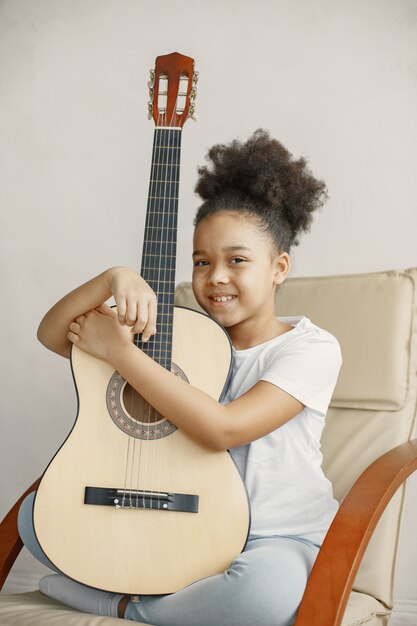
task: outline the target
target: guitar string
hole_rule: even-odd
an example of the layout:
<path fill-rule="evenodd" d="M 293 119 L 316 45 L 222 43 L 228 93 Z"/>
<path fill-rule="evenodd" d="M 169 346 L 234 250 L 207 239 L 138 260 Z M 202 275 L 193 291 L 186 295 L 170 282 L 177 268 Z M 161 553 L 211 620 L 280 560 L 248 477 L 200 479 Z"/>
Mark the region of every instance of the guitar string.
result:
<path fill-rule="evenodd" d="M 159 178 L 159 189 L 157 193 L 161 198 L 158 202 L 158 209 L 162 207 L 162 211 L 158 212 L 160 223 L 159 225 L 160 229 L 158 240 L 160 244 L 157 277 L 157 286 L 158 294 L 161 293 L 161 285 L 159 281 L 163 281 L 164 286 L 166 283 L 166 255 L 164 256 L 163 243 L 165 234 L 165 240 L 166 242 L 165 206 L 167 175 L 169 171 L 171 154 L 170 135 L 170 130 L 164 129 L 161 133 L 161 138 L 163 146 L 164 164 L 165 168 L 164 175 Z M 160 479 L 162 458 L 163 437 L 161 437 L 157 447 L 153 446 L 155 452 L 153 456 L 153 465 L 152 476 L 155 482 L 157 494 L 157 508 L 160 509 L 160 497 L 159 493 L 161 489 Z M 161 331 L 159 342 L 160 348 L 159 353 L 161 364 L 163 366 L 164 355 L 163 344 L 161 341 L 161 335 L 166 332 L 166 327 L 164 323 Z M 165 321 L 165 292 L 162 291 L 162 316 L 163 324 Z M 155 421 L 159 421 L 160 414 L 154 408 L 153 411 Z M 164 126 L 170 126 L 171 124 L 167 124 L 165 114 L 164 119 Z M 164 257 L 163 269 L 161 269 L 161 264 Z M 156 429 L 154 438 L 156 440 Z"/>
<path fill-rule="evenodd" d="M 164 260 L 164 272 L 163 270 L 164 288 L 169 281 L 169 295 L 164 290 L 164 309 L 169 309 L 164 311 L 164 320 L 168 320 L 171 316 L 171 325 L 165 325 L 164 347 L 161 351 L 165 356 L 165 361 L 169 371 L 171 370 L 170 363 L 171 359 L 167 359 L 169 346 L 172 345 L 172 287 L 172 273 L 168 277 L 167 264 L 169 258 L 168 254 L 173 245 L 171 240 L 172 236 L 172 224 L 175 220 L 177 207 L 174 204 L 174 211 L 170 210 L 171 201 L 167 202 L 167 198 L 177 197 L 177 193 L 173 192 L 173 184 L 172 184 L 174 165 L 174 161 L 178 153 L 177 139 L 181 131 L 172 130 L 174 118 L 177 107 L 179 84 L 177 87 L 177 96 L 168 129 L 164 133 L 167 138 L 166 156 L 167 166 L 163 184 L 164 186 L 164 193 L 160 193 L 163 198 L 162 223 L 162 231 L 165 231 L 165 256 L 164 251 L 161 246 L 158 270 L 158 277 L 162 275 L 161 268 L 162 257 Z M 156 456 L 156 484 L 161 488 L 160 481 L 162 460 L 165 455 L 165 442 L 162 435 L 157 449 L 159 452 Z M 158 488 L 157 507 L 159 509 L 161 505 L 160 497 L 159 493 L 162 489 Z M 171 332 L 171 337 L 168 337 L 168 328 Z M 169 305 L 165 302 L 168 298 Z M 157 415 L 163 419 L 165 417 Z"/>
<path fill-rule="evenodd" d="M 152 459 L 152 452 L 149 445 L 151 426 L 152 407 L 148 402 L 146 405 L 147 418 L 146 437 L 147 444 L 145 448 L 145 469 L 147 468 L 148 472 L 145 476 L 145 484 L 143 488 L 143 508 L 146 508 L 145 490 L 150 478 L 149 474 L 150 463 Z M 156 127 L 155 134 L 156 172 L 152 171 L 151 175 L 150 196 L 157 196 L 157 181 L 160 177 L 161 160 L 162 151 L 161 140 L 161 132 Z M 153 258 L 154 254 L 153 245 L 153 237 L 152 233 L 157 229 L 158 217 L 158 211 L 153 211 L 150 216 L 149 223 L 149 241 L 147 253 L 147 259 L 149 268 L 153 266 Z M 147 346 L 147 353 L 151 358 L 155 359 L 155 348 L 156 340 L 152 338 L 152 344 Z M 158 115 L 158 123 L 163 126 L 163 117 L 160 112 Z M 152 500 L 150 495 L 149 500 L 149 508 L 152 508 Z M 153 271 L 149 269 L 148 281 Z M 159 290 L 155 289 L 157 295 Z M 152 280 L 153 286 L 156 286 Z M 154 165 L 151 169 L 154 170 Z"/>
<path fill-rule="evenodd" d="M 134 509 L 139 507 L 139 491 L 140 475 L 142 456 L 142 452 L 144 448 L 141 437 L 139 437 L 138 447 L 139 449 L 137 463 L 137 479 L 135 501 Z M 131 461 L 130 482 L 130 492 L 129 505 L 133 508 L 132 494 L 134 490 L 133 481 L 133 476 L 135 464 L 136 441 L 137 437 L 134 437 L 133 446 L 133 452 Z M 155 132 L 152 161 L 150 192 L 149 196 L 153 195 L 152 191 L 154 175 L 153 171 L 155 162 L 159 162 L 156 155 L 158 147 L 157 137 Z M 143 254 L 143 261 L 149 256 L 149 252 L 146 248 L 150 247 L 145 239 L 145 244 Z M 131 394 L 131 408 L 132 406 L 131 414 L 133 418 L 133 405 L 134 397 L 137 392 L 132 387 Z M 143 508 L 146 508 L 146 499 L 145 489 L 143 489 L 142 500 L 142 504 Z M 139 334 L 136 334 L 134 338 L 134 342 L 139 348 Z M 144 411 L 139 417 L 138 421 L 143 423 L 145 419 Z M 152 228 L 153 225 L 151 221 L 153 217 L 152 213 L 147 226 Z M 148 427 L 150 419 L 149 416 L 149 407 L 148 410 Z M 149 216 L 149 211 L 146 215 Z M 147 439 L 148 437 L 148 430 L 147 432 Z M 145 460 L 145 467 L 146 465 L 146 458 Z"/>
<path fill-rule="evenodd" d="M 161 297 L 160 292 L 160 285 L 159 281 L 161 274 L 162 241 L 163 237 L 163 233 L 164 217 L 163 213 L 164 209 L 164 203 L 162 200 L 162 217 L 160 213 L 161 205 L 161 198 L 163 198 L 165 189 L 161 183 L 162 179 L 166 181 L 166 174 L 168 166 L 168 149 L 165 145 L 168 131 L 165 128 L 163 132 L 161 128 L 160 135 L 161 147 L 161 157 L 163 154 L 163 159 L 161 159 L 162 167 L 163 171 L 162 176 L 158 176 L 159 186 L 157 182 L 157 187 L 156 194 L 158 198 L 157 204 L 158 208 L 158 231 L 155 237 L 160 243 L 158 263 L 158 270 L 156 273 L 156 280 L 155 287 L 158 295 L 158 299 Z M 162 293 L 162 310 L 158 312 L 164 323 L 164 310 L 163 306 L 164 296 Z M 162 347 L 161 338 L 159 335 L 158 342 L 160 346 L 159 353 L 161 358 Z M 163 124 L 165 126 L 167 125 L 166 118 L 166 113 L 164 113 Z M 161 326 L 161 334 L 166 331 L 164 325 Z M 156 421 L 157 419 L 157 413 L 154 409 L 153 416 Z M 151 469 L 151 476 L 153 477 L 155 473 L 154 467 Z M 160 486 L 158 481 L 154 486 L 155 489 Z M 159 494 L 157 500 L 157 507 L 160 503 Z M 155 468 L 155 455 L 153 455 L 154 466 Z M 152 263 L 152 267 L 156 267 L 156 263 Z M 155 358 L 155 351 L 153 351 L 153 358 Z M 152 507 L 152 498 L 149 503 Z M 153 450 L 155 447 L 153 444 Z"/>
<path fill-rule="evenodd" d="M 136 445 L 136 437 L 128 435 L 128 439 L 126 459 L 125 476 L 123 492 L 122 505 L 123 509 L 125 507 L 126 495 L 127 480 L 129 465 L 131 466 L 130 473 L 129 505 L 129 507 L 133 507 L 132 500 L 133 472 L 135 459 Z M 134 420 L 133 411 L 134 399 L 135 393 L 134 389 L 130 385 L 130 415 Z M 130 462 L 130 455 L 131 441 L 133 438 L 133 450 L 132 459 Z M 141 440 L 139 446 L 139 457 L 138 466 L 140 466 L 141 448 Z M 138 503 L 138 490 L 136 496 L 136 507 Z M 134 344 L 138 346 L 135 334 L 134 339 Z M 155 151 L 155 144 L 154 142 L 153 151 L 153 158 Z M 125 389 L 128 384 L 126 382 Z"/>
<path fill-rule="evenodd" d="M 169 226 L 169 232 L 170 236 L 169 243 L 171 250 L 171 256 L 167 256 L 167 258 L 173 259 L 173 265 L 171 262 L 170 268 L 169 285 L 169 302 L 167 318 L 168 318 L 170 335 L 166 334 L 165 339 L 166 346 L 165 351 L 168 356 L 169 353 L 168 365 L 169 371 L 172 371 L 173 324 L 174 320 L 174 303 L 175 281 L 175 272 L 177 245 L 177 231 L 179 190 L 179 186 L 181 146 L 181 136 L 182 130 L 180 125 L 173 130 L 168 131 L 171 136 L 171 143 L 175 145 L 175 149 L 170 149 L 171 162 L 170 162 L 168 190 L 169 197 L 174 198 L 174 211 L 168 211 L 167 219 Z M 178 104 L 178 99 L 180 88 L 180 82 L 177 87 L 177 94 L 173 114 L 172 123 Z M 161 445 L 161 455 L 164 449 Z M 167 245 L 167 252 L 169 252 L 168 243 Z M 159 463 L 159 470 L 161 466 Z"/>
<path fill-rule="evenodd" d="M 160 224 L 161 219 L 160 214 L 160 206 L 161 202 L 159 197 L 163 195 L 161 182 L 156 182 L 155 187 L 155 194 L 158 199 L 156 202 L 157 210 L 156 228 L 153 231 L 152 240 L 160 242 L 158 270 L 153 282 L 157 296 L 157 305 L 159 309 L 160 287 L 159 279 L 161 270 L 161 242 L 163 230 L 163 214 L 162 217 L 162 224 Z M 160 149 L 160 154 L 158 158 L 162 172 L 158 172 L 156 180 L 159 181 L 166 178 L 167 156 L 166 149 L 164 142 L 166 131 L 159 128 L 158 134 Z M 149 464 L 150 476 L 151 483 L 155 473 L 154 469 L 155 459 L 155 446 L 153 442 L 152 446 L 151 463 Z M 161 345 L 160 337 L 158 335 L 158 341 L 154 341 L 152 347 L 152 357 L 155 361 L 155 355 L 156 344 Z M 156 267 L 155 258 L 155 245 L 153 242 L 152 247 L 153 251 L 152 260 L 152 267 Z M 149 405 L 150 409 L 150 414 L 155 421 L 157 417 L 155 409 Z M 161 122 L 164 127 L 166 126 L 166 113 L 163 112 Z M 151 493 L 149 501 L 150 508 L 152 508 L 153 501 Z M 155 428 L 154 426 L 152 441 L 155 442 Z M 153 489 L 157 489 L 157 485 L 153 484 Z M 161 356 L 161 351 L 159 348 L 158 352 Z M 152 274 L 156 271 L 152 269 Z M 161 328 L 161 333 L 164 331 Z"/>

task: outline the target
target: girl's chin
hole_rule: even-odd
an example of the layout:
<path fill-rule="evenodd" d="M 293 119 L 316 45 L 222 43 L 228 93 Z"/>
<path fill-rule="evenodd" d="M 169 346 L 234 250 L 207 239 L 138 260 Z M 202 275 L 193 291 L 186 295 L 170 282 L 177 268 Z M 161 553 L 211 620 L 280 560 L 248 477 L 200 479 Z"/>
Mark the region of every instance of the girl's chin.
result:
<path fill-rule="evenodd" d="M 217 311 L 209 310 L 209 316 L 216 321 L 225 328 L 228 328 L 236 325 L 240 321 L 235 318 L 237 317 L 233 317 L 225 311 Z"/>

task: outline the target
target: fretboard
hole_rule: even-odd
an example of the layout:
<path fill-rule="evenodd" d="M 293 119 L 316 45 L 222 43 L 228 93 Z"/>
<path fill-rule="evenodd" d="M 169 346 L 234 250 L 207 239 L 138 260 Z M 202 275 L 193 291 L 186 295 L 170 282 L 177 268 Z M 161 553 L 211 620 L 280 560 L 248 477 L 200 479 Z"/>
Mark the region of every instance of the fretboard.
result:
<path fill-rule="evenodd" d="M 177 229 L 180 164 L 181 128 L 167 128 L 155 127 L 152 160 L 141 267 L 141 275 L 148 283 L 157 295 L 158 305 L 157 332 L 148 342 L 142 343 L 139 335 L 135 335 L 135 341 L 140 348 L 166 369 L 171 368 L 173 313 L 174 307 Z"/>

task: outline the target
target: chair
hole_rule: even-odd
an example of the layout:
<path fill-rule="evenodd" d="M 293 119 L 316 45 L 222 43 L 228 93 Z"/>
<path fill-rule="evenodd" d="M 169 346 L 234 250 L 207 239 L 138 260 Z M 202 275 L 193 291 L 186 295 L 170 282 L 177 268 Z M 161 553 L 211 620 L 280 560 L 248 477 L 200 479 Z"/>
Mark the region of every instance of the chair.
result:
<path fill-rule="evenodd" d="M 393 586 L 397 551 L 405 493 L 405 480 L 417 467 L 417 439 L 412 440 L 416 417 L 417 371 L 416 293 L 417 268 L 351 275 L 298 278 L 288 278 L 276 294 L 278 316 L 304 315 L 336 336 L 342 348 L 343 365 L 328 413 L 322 440 L 323 466 L 326 474 L 333 482 L 335 496 L 342 503 L 315 562 L 298 614 L 295 626 L 386 626 L 393 606 Z M 101 626 L 116 623 L 115 619 L 84 614 L 70 609 L 35 592 L 0 596 L 0 625 L 23 626 L 34 624 L 72 626 Z M 6 517 L 0 528 L 0 585 L 2 585 L 21 547 L 16 527 L 17 511 L 24 494 Z M 180 283 L 176 291 L 176 304 L 199 310 L 189 283 Z M 37 487 L 35 482 L 26 493 Z"/>

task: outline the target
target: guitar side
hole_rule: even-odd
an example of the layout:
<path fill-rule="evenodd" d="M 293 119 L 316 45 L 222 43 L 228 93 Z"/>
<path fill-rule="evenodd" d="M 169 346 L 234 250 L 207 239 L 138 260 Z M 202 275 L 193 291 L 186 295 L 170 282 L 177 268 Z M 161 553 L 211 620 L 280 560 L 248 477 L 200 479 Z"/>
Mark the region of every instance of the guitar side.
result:
<path fill-rule="evenodd" d="M 74 347 L 72 357 L 73 374 L 78 396 L 78 415 L 72 431 L 45 471 L 36 494 L 34 510 L 35 531 L 44 552 L 61 572 L 84 584 L 109 591 L 132 594 L 151 594 L 172 593 L 199 579 L 224 571 L 245 546 L 249 529 L 249 502 L 244 484 L 229 453 L 210 450 L 192 440 L 178 429 L 158 438 L 131 437 L 124 430 L 123 421 L 111 416 L 114 370 L 109 364 Z M 230 372 L 231 350 L 229 338 L 218 324 L 203 314 L 181 307 L 175 307 L 172 350 L 173 362 L 189 382 L 217 399 L 221 394 Z M 147 506 L 167 493 L 198 496 L 198 511 L 108 506 L 84 502 L 86 486 L 104 489 L 126 488 L 135 493 L 147 494 Z M 163 420 L 148 427 L 161 432 L 170 422 Z"/>

